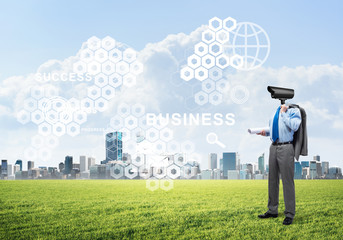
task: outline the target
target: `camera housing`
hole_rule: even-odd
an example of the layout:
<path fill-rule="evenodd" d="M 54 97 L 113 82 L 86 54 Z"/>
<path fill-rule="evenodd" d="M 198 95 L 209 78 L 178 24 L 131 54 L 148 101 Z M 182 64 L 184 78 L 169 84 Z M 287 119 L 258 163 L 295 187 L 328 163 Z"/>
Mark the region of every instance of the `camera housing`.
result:
<path fill-rule="evenodd" d="M 271 97 L 275 99 L 279 99 L 281 102 L 281 104 L 285 104 L 285 100 L 290 99 L 292 99 L 294 96 L 294 89 L 284 88 L 272 86 L 268 86 L 267 89 L 271 94 Z"/>

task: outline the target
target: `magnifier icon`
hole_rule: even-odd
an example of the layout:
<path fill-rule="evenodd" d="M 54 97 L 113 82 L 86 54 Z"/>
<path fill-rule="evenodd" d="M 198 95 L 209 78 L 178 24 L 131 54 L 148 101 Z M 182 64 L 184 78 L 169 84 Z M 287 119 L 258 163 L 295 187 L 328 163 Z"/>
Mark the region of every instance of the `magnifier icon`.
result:
<path fill-rule="evenodd" d="M 226 147 L 226 145 L 218 140 L 218 137 L 216 133 L 212 132 L 210 132 L 209 134 L 208 132 L 206 139 L 209 144 L 216 144 L 221 147 L 224 148 Z"/>

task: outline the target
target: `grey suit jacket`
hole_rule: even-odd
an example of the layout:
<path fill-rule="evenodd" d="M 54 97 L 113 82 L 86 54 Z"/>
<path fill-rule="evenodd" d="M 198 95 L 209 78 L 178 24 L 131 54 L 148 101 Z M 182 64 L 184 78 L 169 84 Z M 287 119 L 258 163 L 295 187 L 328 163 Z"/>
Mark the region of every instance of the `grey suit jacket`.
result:
<path fill-rule="evenodd" d="M 304 109 L 299 106 L 295 104 L 290 104 L 289 107 L 292 108 L 298 108 L 300 111 L 302 120 L 298 130 L 294 133 L 293 144 L 294 145 L 295 157 L 298 162 L 300 155 L 305 156 L 309 155 L 308 154 L 308 139 L 307 135 L 306 118 L 306 113 Z"/>

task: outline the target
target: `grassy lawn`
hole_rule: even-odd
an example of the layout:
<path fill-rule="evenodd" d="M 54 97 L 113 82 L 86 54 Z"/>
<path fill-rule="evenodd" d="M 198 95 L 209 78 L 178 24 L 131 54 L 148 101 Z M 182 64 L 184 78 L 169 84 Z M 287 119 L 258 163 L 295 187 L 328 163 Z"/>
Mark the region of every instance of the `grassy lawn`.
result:
<path fill-rule="evenodd" d="M 296 214 L 293 224 L 289 226 L 282 225 L 284 206 L 281 187 L 280 194 L 279 218 L 274 219 L 258 219 L 257 215 L 265 212 L 267 203 L 267 180 L 174 180 L 174 188 L 167 192 L 160 189 L 152 192 L 145 188 L 145 180 L 28 180 L 24 181 L 0 181 L 0 239 L 225 239 L 229 238 L 236 239 L 343 239 L 343 180 L 296 180 Z"/>

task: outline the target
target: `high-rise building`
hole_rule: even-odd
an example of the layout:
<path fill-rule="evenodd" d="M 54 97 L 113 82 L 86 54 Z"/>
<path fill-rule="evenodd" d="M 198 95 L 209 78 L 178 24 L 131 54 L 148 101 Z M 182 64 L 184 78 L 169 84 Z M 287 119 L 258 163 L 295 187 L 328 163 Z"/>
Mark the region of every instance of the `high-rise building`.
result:
<path fill-rule="evenodd" d="M 1 178 L 4 179 L 2 178 L 7 177 L 8 170 L 7 161 L 8 160 L 1 160 Z"/>
<path fill-rule="evenodd" d="M 308 167 L 310 167 L 309 161 L 301 161 L 301 164 L 303 168 Z"/>
<path fill-rule="evenodd" d="M 66 156 L 65 159 L 64 170 L 64 174 L 70 174 L 73 167 L 73 157 L 71 156 Z"/>
<path fill-rule="evenodd" d="M 15 165 L 19 165 L 20 167 L 20 171 L 23 171 L 22 166 L 22 160 L 18 159 L 15 163 Z"/>
<path fill-rule="evenodd" d="M 302 179 L 302 173 L 303 173 L 301 164 L 299 164 L 301 163 L 297 161 L 295 162 L 294 163 L 294 179 Z"/>
<path fill-rule="evenodd" d="M 87 170 L 87 165 L 85 164 L 87 164 L 86 160 L 86 156 L 80 156 L 80 172 L 83 172 Z"/>
<path fill-rule="evenodd" d="M 33 167 L 34 169 L 34 162 L 32 161 L 28 161 L 28 170 L 32 169 Z"/>
<path fill-rule="evenodd" d="M 201 179 L 205 179 L 207 180 L 212 179 L 212 170 L 210 169 L 206 169 L 208 170 L 202 170 L 201 173 Z"/>
<path fill-rule="evenodd" d="M 308 167 L 302 167 L 302 179 L 309 179 L 310 177 L 310 168 Z"/>
<path fill-rule="evenodd" d="M 95 158 L 93 157 L 88 157 L 88 163 L 87 168 L 89 171 L 91 166 L 95 165 Z"/>
<path fill-rule="evenodd" d="M 339 167 L 330 167 L 329 170 L 328 178 L 335 179 L 341 179 L 342 177 L 342 169 Z"/>
<path fill-rule="evenodd" d="M 12 176 L 13 174 L 13 168 L 11 164 L 8 164 L 7 169 L 7 174 L 8 176 Z"/>
<path fill-rule="evenodd" d="M 317 161 L 316 164 L 316 172 L 317 178 L 320 178 L 322 175 L 322 170 L 321 163 Z"/>
<path fill-rule="evenodd" d="M 217 154 L 215 153 L 210 153 L 208 157 L 208 165 L 209 169 L 217 169 Z"/>
<path fill-rule="evenodd" d="M 240 174 L 239 170 L 228 170 L 228 174 L 227 172 L 228 178 L 230 180 L 235 180 L 239 179 Z"/>
<path fill-rule="evenodd" d="M 264 174 L 265 170 L 264 163 L 264 152 L 258 159 L 258 170 L 262 173 L 260 174 Z"/>
<path fill-rule="evenodd" d="M 60 162 L 59 165 L 58 170 L 59 168 L 59 172 L 63 172 L 65 166 L 63 162 Z"/>
<path fill-rule="evenodd" d="M 112 132 L 106 134 L 106 143 L 105 141 L 106 149 L 106 160 L 102 161 L 103 164 L 105 164 L 110 161 L 122 161 L 122 147 L 123 149 L 122 137 L 123 133 L 121 132 Z"/>
<path fill-rule="evenodd" d="M 313 160 L 316 161 L 320 162 L 320 156 L 319 155 L 315 155 L 314 157 L 313 155 Z"/>
<path fill-rule="evenodd" d="M 324 176 L 328 174 L 329 172 L 329 162 L 327 162 L 323 161 L 322 164 L 321 168 L 322 166 L 322 175 Z"/>
<path fill-rule="evenodd" d="M 314 179 L 317 178 L 317 168 L 316 168 L 317 166 L 316 161 L 310 161 L 310 169 L 309 167 L 310 171 L 310 179 Z"/>
<path fill-rule="evenodd" d="M 17 173 L 15 172 L 20 172 L 20 165 L 16 165 L 18 164 L 14 165 L 13 170 L 14 175 Z"/>

